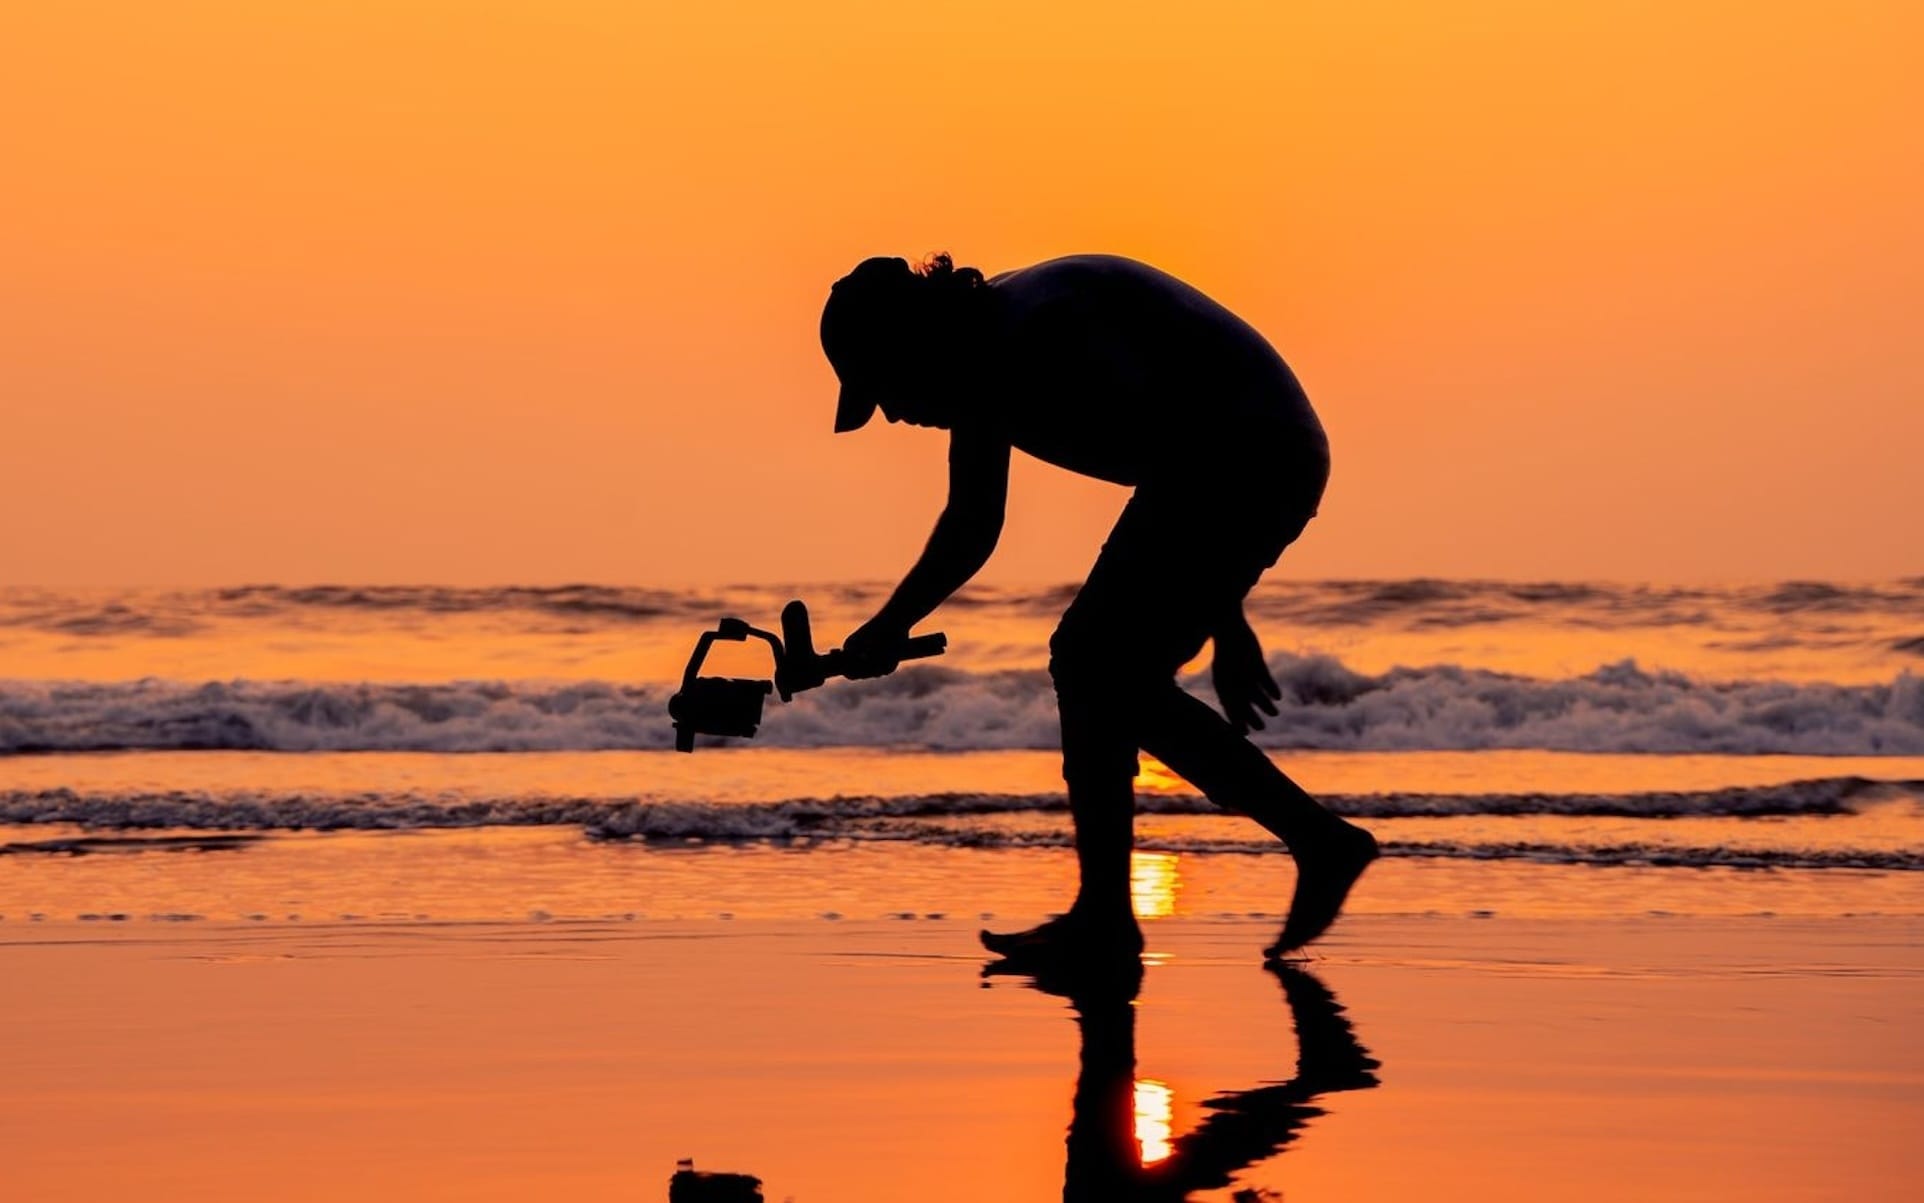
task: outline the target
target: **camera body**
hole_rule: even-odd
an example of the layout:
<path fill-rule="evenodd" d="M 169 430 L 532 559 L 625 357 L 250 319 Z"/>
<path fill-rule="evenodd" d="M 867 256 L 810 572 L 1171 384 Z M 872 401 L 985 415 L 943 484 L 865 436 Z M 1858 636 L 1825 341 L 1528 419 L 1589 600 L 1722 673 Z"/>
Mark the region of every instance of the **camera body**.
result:
<path fill-rule="evenodd" d="M 678 747 L 682 732 L 749 738 L 755 735 L 762 717 L 764 700 L 773 690 L 772 681 L 742 678 L 699 677 L 684 683 L 683 689 L 670 699 L 669 711 L 678 733 Z"/>

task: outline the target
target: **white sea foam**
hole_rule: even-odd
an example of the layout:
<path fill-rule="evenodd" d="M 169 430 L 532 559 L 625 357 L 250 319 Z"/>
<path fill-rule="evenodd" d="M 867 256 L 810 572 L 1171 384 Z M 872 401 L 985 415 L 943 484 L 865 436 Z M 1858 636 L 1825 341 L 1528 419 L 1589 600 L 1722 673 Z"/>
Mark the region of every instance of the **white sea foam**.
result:
<path fill-rule="evenodd" d="M 1360 674 L 1330 657 L 1281 655 L 1271 661 L 1283 693 L 1280 715 L 1254 738 L 1265 747 L 1352 750 L 1540 749 L 1584 752 L 1851 755 L 1924 755 L 1924 679 L 1906 670 L 1882 685 L 1841 685 L 1768 681 L 1718 682 L 1641 669 L 1627 660 L 1572 679 L 1546 680 L 1449 665 Z M 673 742 L 665 707 L 671 686 L 601 683 L 458 682 L 415 685 L 236 681 L 193 685 L 147 680 L 109 683 L 0 683 L 0 753 L 134 749 L 497 752 L 664 748 Z M 945 750 L 1051 748 L 1059 742 L 1052 683 L 1035 670 L 972 673 L 941 666 L 912 665 L 885 679 L 835 683 L 784 705 L 771 699 L 758 742 L 785 747 L 915 747 Z M 1185 684 L 1208 696 L 1200 677 Z"/>

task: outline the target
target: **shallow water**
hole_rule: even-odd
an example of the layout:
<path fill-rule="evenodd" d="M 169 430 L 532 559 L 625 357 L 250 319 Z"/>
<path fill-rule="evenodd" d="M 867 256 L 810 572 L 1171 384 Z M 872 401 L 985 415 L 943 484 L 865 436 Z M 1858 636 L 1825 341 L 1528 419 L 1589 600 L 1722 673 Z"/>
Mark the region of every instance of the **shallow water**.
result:
<path fill-rule="evenodd" d="M 969 921 L 1014 927 L 1063 909 L 1075 889 L 1074 856 L 1063 846 L 977 846 L 841 840 L 799 844 L 593 842 L 565 828 L 468 828 L 398 832 L 279 832 L 242 845 L 196 846 L 190 832 L 157 844 L 155 831 L 79 854 L 56 850 L 0 856 L 0 920 L 10 928 L 76 922 L 94 926 L 240 921 L 269 924 L 601 919 L 624 923 L 682 919 Z M 1502 860 L 1389 857 L 1376 863 L 1353 894 L 1349 914 L 1437 918 L 1523 917 L 1924 915 L 1924 873 L 1842 869 L 1678 868 L 1647 852 L 1637 863 L 1573 864 L 1560 857 L 1514 857 Z M 1171 918 L 1253 917 L 1280 925 L 1293 879 L 1287 857 L 1144 850 L 1134 854 L 1132 882 L 1137 910 L 1149 926 Z M 75 827 L 0 828 L 0 842 L 62 845 L 85 835 Z M 1407 835 L 1400 822 L 1377 829 L 1391 840 Z"/>

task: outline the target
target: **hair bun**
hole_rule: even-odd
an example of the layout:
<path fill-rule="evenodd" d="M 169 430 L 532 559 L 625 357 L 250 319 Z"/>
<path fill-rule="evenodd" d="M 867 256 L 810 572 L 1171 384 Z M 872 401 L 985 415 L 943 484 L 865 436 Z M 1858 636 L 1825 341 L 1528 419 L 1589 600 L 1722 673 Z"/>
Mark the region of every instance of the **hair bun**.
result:
<path fill-rule="evenodd" d="M 956 267 L 950 254 L 946 252 L 935 252 L 926 257 L 916 269 L 916 273 L 941 288 L 965 291 L 982 286 L 986 282 L 983 273 L 972 267 Z"/>

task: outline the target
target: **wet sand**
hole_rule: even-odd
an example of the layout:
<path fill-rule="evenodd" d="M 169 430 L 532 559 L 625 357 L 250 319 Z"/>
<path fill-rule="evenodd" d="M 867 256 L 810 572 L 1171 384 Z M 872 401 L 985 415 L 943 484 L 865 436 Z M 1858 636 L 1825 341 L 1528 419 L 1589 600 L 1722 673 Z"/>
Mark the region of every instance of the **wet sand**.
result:
<path fill-rule="evenodd" d="M 1234 1162 L 1233 1185 L 1303 1200 L 1913 1199 L 1924 1172 L 1924 921 L 1917 918 L 1414 918 L 1361 914 L 1338 927 L 1292 990 L 1255 960 L 1270 922 L 1177 917 L 1152 925 L 1152 960 L 1135 1007 L 1084 1009 L 1006 978 L 984 984 L 970 921 L 674 920 L 446 923 L 0 922 L 0 1154 L 7 1200 L 662 1200 L 676 1159 L 762 1176 L 770 1203 L 1062 1198 L 1071 1121 L 1076 1120 L 1078 1187 L 1175 1199 L 1164 1165 L 1206 1178 Z M 1112 1131 L 1119 1097 L 1136 1116 L 1123 1140 Z M 1190 1197 L 1229 1200 L 1223 1186 Z"/>

